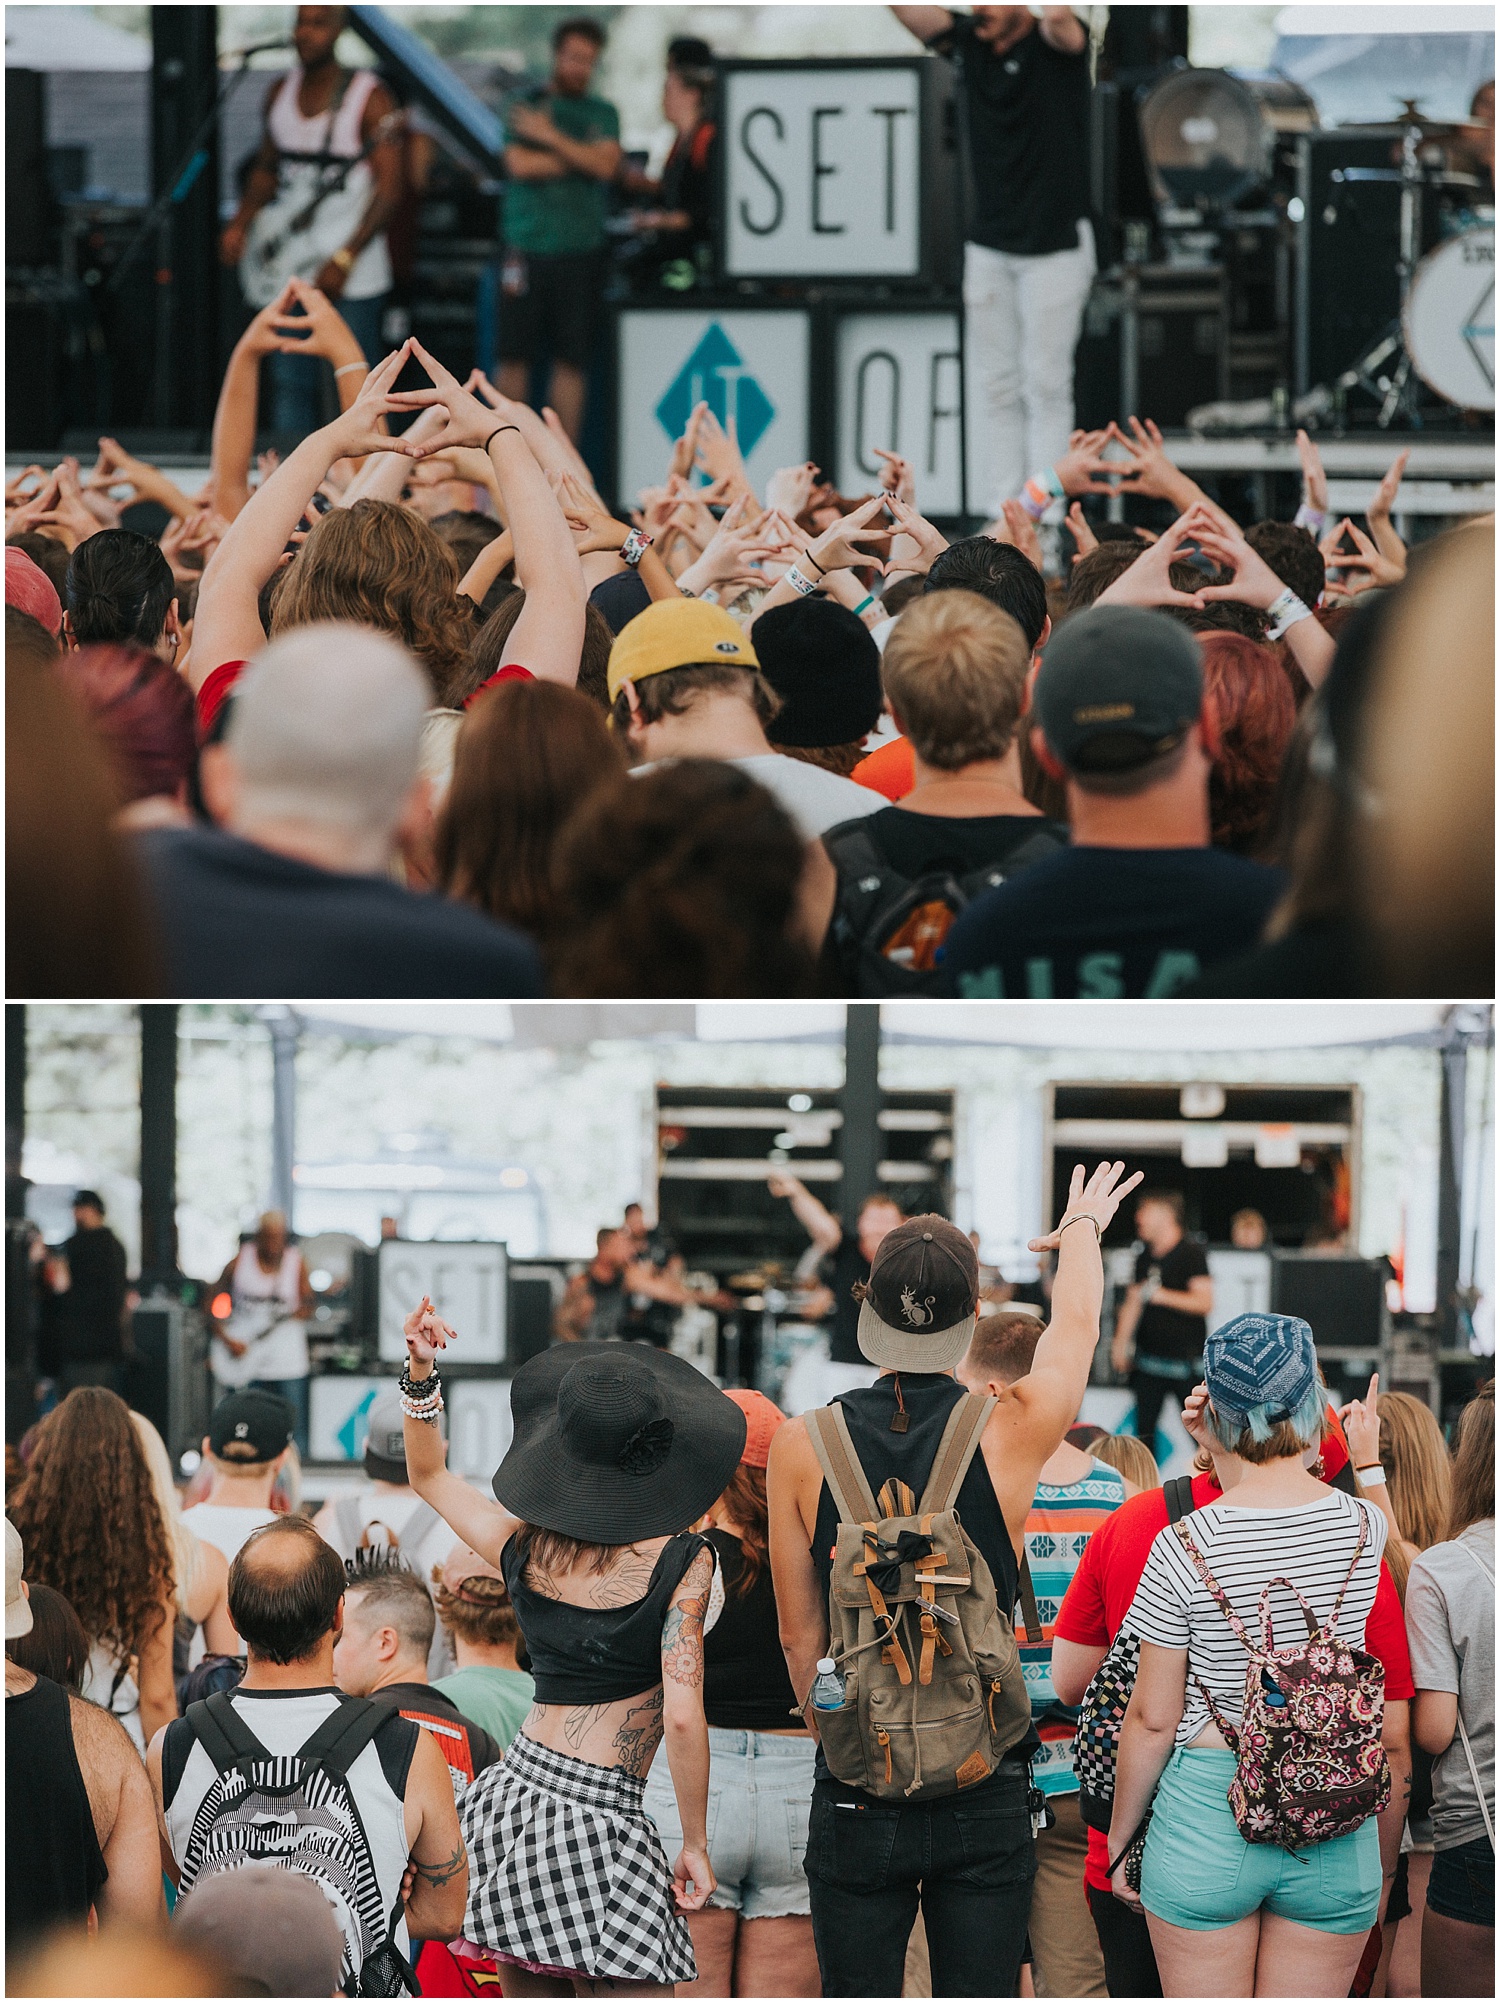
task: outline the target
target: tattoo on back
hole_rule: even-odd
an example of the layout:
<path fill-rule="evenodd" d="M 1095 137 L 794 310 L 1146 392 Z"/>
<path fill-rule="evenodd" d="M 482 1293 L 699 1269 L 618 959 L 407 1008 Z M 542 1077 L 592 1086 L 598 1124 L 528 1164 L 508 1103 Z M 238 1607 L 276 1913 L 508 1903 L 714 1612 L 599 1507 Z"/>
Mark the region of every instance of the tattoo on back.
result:
<path fill-rule="evenodd" d="M 645 1699 L 632 1706 L 623 1719 L 614 1736 L 613 1745 L 620 1755 L 619 1765 L 634 1777 L 643 1778 L 649 1770 L 661 1732 L 664 1691 L 659 1687 Z"/>

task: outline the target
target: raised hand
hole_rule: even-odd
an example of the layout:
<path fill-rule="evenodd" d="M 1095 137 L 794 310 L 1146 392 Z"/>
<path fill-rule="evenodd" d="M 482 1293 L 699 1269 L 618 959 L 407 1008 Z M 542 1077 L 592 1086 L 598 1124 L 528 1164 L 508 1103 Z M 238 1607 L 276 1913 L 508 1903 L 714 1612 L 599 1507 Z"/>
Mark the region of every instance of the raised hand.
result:
<path fill-rule="evenodd" d="M 949 546 L 945 537 L 914 506 L 894 491 L 883 496 L 890 517 L 895 523 L 900 535 L 910 540 L 914 553 L 902 552 L 898 559 L 893 548 L 890 568 L 925 574 Z"/>
<path fill-rule="evenodd" d="M 414 1377 L 427 1376 L 437 1354 L 457 1339 L 456 1331 L 439 1316 L 429 1297 L 424 1296 L 419 1306 L 406 1317 L 403 1326 L 403 1333 L 411 1363 L 424 1366 L 412 1372 Z"/>
<path fill-rule="evenodd" d="M 274 312 L 270 324 L 282 338 L 280 352 L 303 353 L 324 358 L 340 366 L 364 359 L 359 343 L 326 291 L 294 276 L 283 291 L 282 297 L 292 296 L 279 312 Z M 288 309 L 293 302 L 303 307 L 302 315 L 292 314 Z"/>
<path fill-rule="evenodd" d="M 1352 1400 L 1338 1409 L 1352 1463 L 1357 1469 L 1362 1466 L 1372 1467 L 1380 1462 L 1380 1423 L 1378 1410 L 1379 1372 L 1372 1375 L 1365 1398 Z"/>
<path fill-rule="evenodd" d="M 500 423 L 520 424 L 509 401 L 494 391 L 487 400 L 465 388 L 454 375 L 413 337 L 405 347 L 427 374 L 432 385 L 430 389 L 392 393 L 391 408 L 421 410 L 440 405 L 447 411 L 447 424 L 430 439 L 421 441 L 412 450 L 411 457 L 430 457 L 453 445 L 482 447 Z"/>
<path fill-rule="evenodd" d="M 695 461 L 712 481 L 724 481 L 734 485 L 748 485 L 741 453 L 738 444 L 732 414 L 727 430 L 705 403 L 701 408 L 696 437 Z"/>
<path fill-rule="evenodd" d="M 1232 573 L 1226 582 L 1204 585 L 1199 595 L 1203 603 L 1232 599 L 1265 611 L 1288 589 L 1284 581 L 1248 543 L 1239 527 L 1227 532 L 1217 520 L 1200 510 L 1194 518 L 1193 537 L 1206 555 Z"/>
<path fill-rule="evenodd" d="M 1409 456 L 1409 449 L 1405 449 L 1397 457 L 1380 482 L 1366 510 L 1366 517 L 1372 538 L 1382 555 L 1405 570 L 1407 554 L 1406 545 L 1393 526 L 1391 518 Z"/>
<path fill-rule="evenodd" d="M 1108 428 L 1109 436 L 1129 454 L 1128 462 L 1115 462 L 1118 483 L 1127 491 L 1158 498 L 1173 499 L 1179 490 L 1181 472 L 1166 451 L 1162 434 L 1155 422 L 1131 416 L 1127 419 L 1129 434 L 1113 421 Z"/>
<path fill-rule="evenodd" d="M 1330 601 L 1349 600 L 1373 588 L 1391 586 L 1400 582 L 1406 574 L 1404 544 L 1400 562 L 1386 555 L 1346 517 L 1324 539 L 1320 546 L 1330 571 L 1337 570 L 1337 579 L 1330 575 L 1325 586 L 1325 595 Z M 1355 544 L 1355 554 L 1340 550 L 1339 545 L 1346 534 Z"/>
<path fill-rule="evenodd" d="M 411 445 L 404 437 L 394 436 L 381 428 L 380 420 L 394 410 L 412 407 L 408 401 L 392 394 L 392 387 L 403 369 L 414 344 L 409 340 L 373 368 L 364 379 L 357 398 L 327 430 L 326 437 L 336 448 L 330 457 L 360 457 L 373 452 L 395 452 L 410 457 L 422 456 L 423 447 Z"/>
<path fill-rule="evenodd" d="M 783 555 L 790 545 L 781 518 L 774 508 L 752 511 L 750 498 L 744 495 L 725 514 L 697 560 L 677 578 L 680 586 L 693 593 L 734 585 L 743 588 L 768 581 L 758 565 Z"/>
<path fill-rule="evenodd" d="M 1044 1237 L 1030 1242 L 1029 1249 L 1036 1252 L 1059 1249 L 1064 1231 L 1075 1219 L 1088 1217 L 1097 1225 L 1100 1238 L 1126 1196 L 1144 1180 L 1143 1172 L 1138 1171 L 1124 1180 L 1124 1162 L 1100 1162 L 1092 1175 L 1086 1177 L 1084 1165 L 1075 1165 L 1064 1214 L 1056 1230 Z"/>
<path fill-rule="evenodd" d="M 809 544 L 806 554 L 821 573 L 836 569 L 870 567 L 884 575 L 886 564 L 857 546 L 861 541 L 889 542 L 892 531 L 870 527 L 877 512 L 891 505 L 891 496 L 877 495 L 832 524 Z"/>
<path fill-rule="evenodd" d="M 872 448 L 876 457 L 886 462 L 881 472 L 881 489 L 889 495 L 894 495 L 909 506 L 915 506 L 916 492 L 915 472 L 910 462 L 896 453 L 882 448 Z"/>
<path fill-rule="evenodd" d="M 810 461 L 798 466 L 778 469 L 770 475 L 765 487 L 767 506 L 792 519 L 802 514 L 808 505 L 816 481 L 818 468 Z"/>
<path fill-rule="evenodd" d="M 1084 516 L 1081 503 L 1074 501 L 1067 512 L 1066 523 L 1077 547 L 1074 561 L 1099 547 L 1098 540 Z"/>
<path fill-rule="evenodd" d="M 675 442 L 668 469 L 669 482 L 673 477 L 686 479 L 691 475 L 696 459 L 699 425 L 708 408 L 706 402 L 700 401 L 691 411 L 681 437 Z"/>
<path fill-rule="evenodd" d="M 1188 1395 L 1184 1402 L 1180 1416 L 1184 1429 L 1195 1444 L 1206 1451 L 1211 1451 L 1217 1444 L 1208 1429 L 1206 1416 L 1210 1401 L 1206 1383 L 1200 1381 Z"/>
<path fill-rule="evenodd" d="M 1327 476 L 1317 447 L 1306 431 L 1299 429 L 1295 435 L 1302 475 L 1304 505 L 1316 513 L 1326 515 L 1329 503 Z"/>
<path fill-rule="evenodd" d="M 292 345 L 280 330 L 279 323 L 297 298 L 295 287 L 300 281 L 289 279 L 274 299 L 255 314 L 236 345 L 241 354 L 260 356 L 292 351 Z"/>
<path fill-rule="evenodd" d="M 1035 521 L 1018 499 L 1007 499 L 1002 503 L 1001 518 L 1004 530 L 1002 535 L 1000 523 L 992 524 L 988 532 L 994 539 L 1011 544 L 1040 571 L 1043 566 L 1043 555 Z"/>
<path fill-rule="evenodd" d="M 1095 600 L 1096 605 L 1129 605 L 1149 608 L 1168 604 L 1201 609 L 1204 600 L 1202 588 L 1188 593 L 1175 588 L 1169 572 L 1188 540 L 1198 540 L 1209 517 L 1196 510 L 1182 516 L 1153 545 L 1140 556 Z"/>
<path fill-rule="evenodd" d="M 1090 492 L 1114 493 L 1119 492 L 1124 476 L 1131 470 L 1123 461 L 1103 458 L 1103 448 L 1114 436 L 1112 426 L 1095 430 L 1073 432 L 1066 452 L 1055 462 L 1054 469 L 1066 495 L 1078 495 Z"/>

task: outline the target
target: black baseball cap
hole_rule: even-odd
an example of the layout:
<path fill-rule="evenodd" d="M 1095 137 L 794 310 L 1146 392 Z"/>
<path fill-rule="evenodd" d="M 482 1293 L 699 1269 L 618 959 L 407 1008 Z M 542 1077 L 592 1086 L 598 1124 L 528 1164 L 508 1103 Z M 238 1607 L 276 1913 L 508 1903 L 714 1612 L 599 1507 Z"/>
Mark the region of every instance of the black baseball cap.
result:
<path fill-rule="evenodd" d="M 918 1372 L 951 1370 L 966 1352 L 974 1329 L 979 1281 L 977 1253 L 967 1235 L 943 1217 L 927 1213 L 904 1222 L 883 1239 L 874 1256 L 859 1319 L 857 1337 L 860 1350 L 869 1361 L 883 1367 Z"/>
<path fill-rule="evenodd" d="M 1185 627 L 1161 613 L 1136 607 L 1104 606 L 1073 616 L 1060 628 L 1044 654 L 1033 697 L 1033 712 L 1056 759 L 1078 774 L 1127 772 L 1171 752 L 1200 717 L 1205 692 L 1198 643 Z"/>
<path fill-rule="evenodd" d="M 290 1403 L 281 1396 L 254 1388 L 234 1391 L 215 1407 L 210 1420 L 209 1443 L 211 1453 L 219 1458 L 248 1462 L 263 1462 L 275 1459 L 292 1441 L 294 1415 Z"/>

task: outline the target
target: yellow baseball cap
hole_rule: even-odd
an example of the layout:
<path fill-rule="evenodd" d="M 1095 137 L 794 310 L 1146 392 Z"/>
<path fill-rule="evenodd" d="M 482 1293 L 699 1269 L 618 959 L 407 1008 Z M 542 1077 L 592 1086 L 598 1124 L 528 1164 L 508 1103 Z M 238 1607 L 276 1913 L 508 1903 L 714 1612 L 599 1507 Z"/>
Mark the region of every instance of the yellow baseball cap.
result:
<path fill-rule="evenodd" d="M 684 666 L 724 664 L 758 671 L 759 661 L 747 634 L 724 608 L 686 597 L 657 601 L 628 622 L 614 641 L 608 661 L 608 692 L 612 702 L 625 681 L 638 682 L 651 676 Z"/>

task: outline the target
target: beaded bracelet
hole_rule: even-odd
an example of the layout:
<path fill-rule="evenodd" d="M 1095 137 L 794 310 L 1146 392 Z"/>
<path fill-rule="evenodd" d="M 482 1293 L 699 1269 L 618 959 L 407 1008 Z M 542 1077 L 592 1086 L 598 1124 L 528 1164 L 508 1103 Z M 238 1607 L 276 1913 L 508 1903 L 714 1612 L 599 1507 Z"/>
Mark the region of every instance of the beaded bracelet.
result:
<path fill-rule="evenodd" d="M 412 1379 L 410 1372 L 410 1358 L 403 1365 L 397 1380 L 397 1387 L 399 1391 L 412 1398 L 419 1399 L 426 1395 L 430 1387 L 442 1388 L 440 1374 L 435 1367 L 428 1376 L 422 1380 Z"/>

